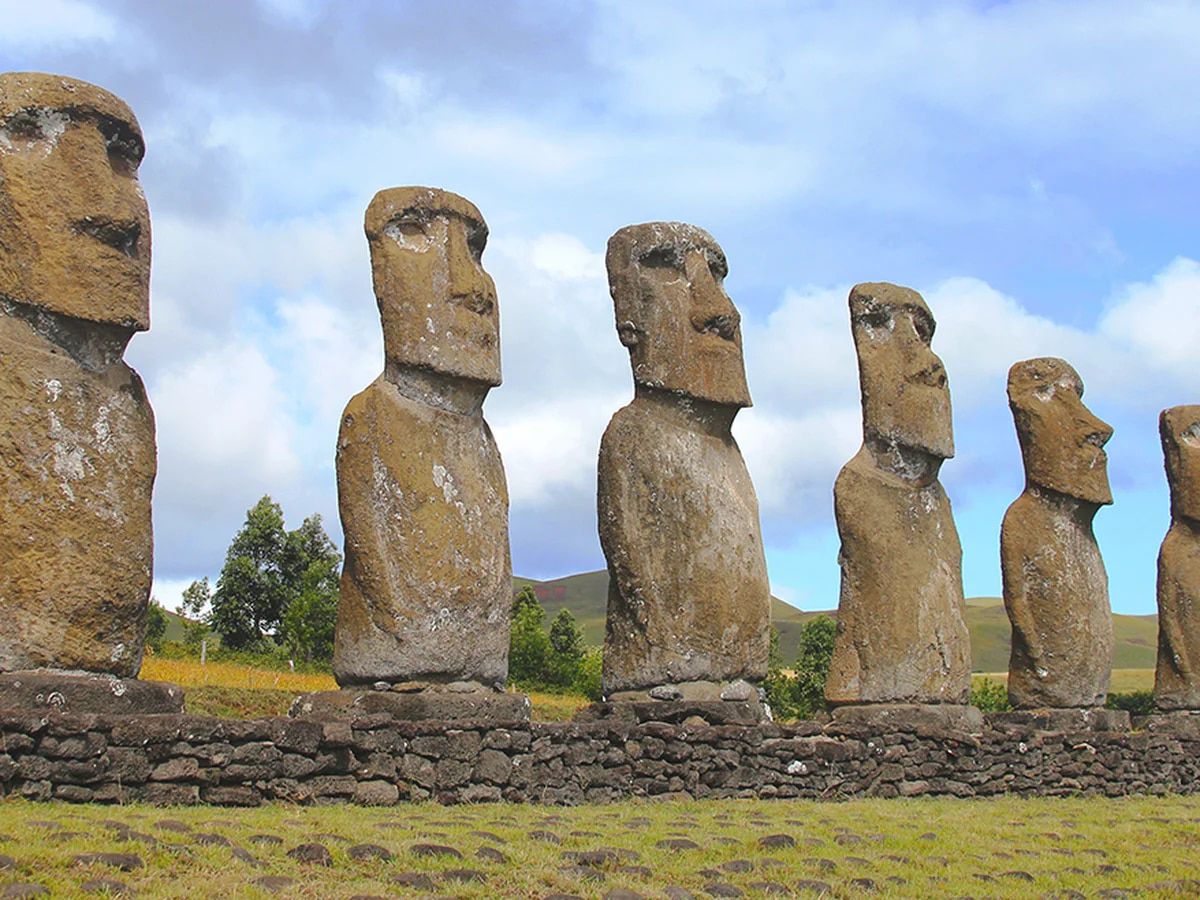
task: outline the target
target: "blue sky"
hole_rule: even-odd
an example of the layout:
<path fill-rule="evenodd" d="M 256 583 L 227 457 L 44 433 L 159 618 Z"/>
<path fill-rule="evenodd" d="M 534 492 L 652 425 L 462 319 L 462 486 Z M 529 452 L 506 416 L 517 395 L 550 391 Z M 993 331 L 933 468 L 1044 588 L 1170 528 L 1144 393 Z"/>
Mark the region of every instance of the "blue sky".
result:
<path fill-rule="evenodd" d="M 156 595 L 170 606 L 191 578 L 218 573 L 228 539 L 263 492 L 282 502 L 291 523 L 319 511 L 339 542 L 332 453 L 341 407 L 381 370 L 381 343 L 361 222 L 368 200 L 381 187 L 423 183 L 463 193 L 482 209 L 493 234 L 484 260 L 500 292 L 505 381 L 485 406 L 509 471 L 514 570 L 539 578 L 602 567 L 594 514 L 596 452 L 606 420 L 632 394 L 627 359 L 615 336 L 602 261 L 606 238 L 624 224 L 657 219 L 690 221 L 711 231 L 729 255 L 728 291 L 742 312 L 753 407 L 734 426 L 759 492 L 773 590 L 806 609 L 836 606 L 838 576 L 830 485 L 862 437 L 845 295 L 855 281 L 890 280 L 922 291 L 940 324 L 933 344 L 946 363 L 954 400 L 958 456 L 942 469 L 962 536 L 967 595 L 999 594 L 999 521 L 1023 482 L 1004 386 L 1009 364 L 1034 355 L 1063 355 L 1082 373 L 1088 405 L 1116 428 L 1108 453 L 1116 503 L 1095 520 L 1118 612 L 1153 613 L 1155 555 L 1169 518 L 1155 418 L 1162 407 L 1200 400 L 1200 2 L 638 2 L 207 2 L 0 0 L 0 67 L 74 75 L 108 88 L 133 106 L 148 137 L 142 179 L 153 217 L 152 331 L 133 340 L 127 357 L 144 375 L 159 423 L 160 471 L 155 495 Z"/>

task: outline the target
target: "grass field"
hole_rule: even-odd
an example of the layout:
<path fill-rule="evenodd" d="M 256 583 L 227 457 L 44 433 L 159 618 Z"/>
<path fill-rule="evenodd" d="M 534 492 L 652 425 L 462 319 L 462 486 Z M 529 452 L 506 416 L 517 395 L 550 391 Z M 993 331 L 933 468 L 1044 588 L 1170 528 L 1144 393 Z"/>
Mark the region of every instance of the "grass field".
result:
<path fill-rule="evenodd" d="M 285 715 L 298 694 L 314 691 L 337 690 L 337 685 L 332 676 L 325 674 L 306 674 L 220 662 L 208 662 L 202 666 L 197 660 L 165 659 L 147 655 L 140 676 L 145 680 L 167 681 L 185 688 L 185 704 L 187 712 L 199 715 L 245 718 Z M 576 711 L 589 702 L 583 696 L 532 692 L 530 696 L 534 719 L 540 721 L 562 721 L 570 719 Z"/>
<path fill-rule="evenodd" d="M 5 800 L 0 808 L 0 897 L 10 884 L 40 884 L 57 897 L 83 896 L 85 883 L 104 878 L 146 897 L 267 897 L 273 888 L 288 897 L 430 896 L 543 898 L 550 895 L 639 897 L 810 895 L 908 897 L 1124 896 L 1138 890 L 1141 897 L 1195 895 L 1200 888 L 1200 849 L 1200 798 L 1160 797 L 1121 799 L 888 800 L 822 804 L 805 801 L 631 802 L 605 807 L 556 808 L 498 805 L 443 808 L 422 803 L 387 809 L 274 806 L 248 810 L 206 808 L 96 807 Z M 329 865 L 300 861 L 288 853 L 303 844 L 320 844 Z M 421 844 L 449 848 L 450 853 L 421 852 Z M 123 854 L 106 862 L 86 854 Z"/>

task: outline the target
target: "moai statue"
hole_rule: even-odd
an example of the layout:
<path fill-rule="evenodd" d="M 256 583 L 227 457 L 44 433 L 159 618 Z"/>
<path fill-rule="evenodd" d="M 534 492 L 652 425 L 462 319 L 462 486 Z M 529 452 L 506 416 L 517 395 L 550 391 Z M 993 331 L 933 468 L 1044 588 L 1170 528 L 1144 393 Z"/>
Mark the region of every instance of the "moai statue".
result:
<path fill-rule="evenodd" d="M 826 699 L 833 705 L 891 704 L 950 705 L 939 713 L 966 727 L 975 723 L 961 707 L 969 698 L 971 661 L 961 573 L 961 549 L 949 500 L 937 477 L 944 460 L 954 457 L 950 395 L 942 362 L 930 347 L 936 323 L 923 298 L 913 290 L 884 282 L 855 285 L 849 295 L 849 309 L 860 377 L 864 440 L 859 452 L 842 468 L 834 487 L 835 515 L 840 538 L 841 585 L 835 646 L 826 686 Z"/>
<path fill-rule="evenodd" d="M 598 477 L 599 534 L 610 576 L 602 684 L 609 700 L 678 700 L 711 704 L 710 716 L 752 720 L 763 714 L 754 683 L 766 676 L 770 595 L 755 492 L 730 426 L 739 410 L 751 405 L 743 365 L 740 318 L 722 285 L 728 267 L 722 250 L 708 232 L 683 223 L 649 223 L 621 228 L 608 242 L 607 267 L 619 338 L 629 351 L 635 385 L 635 399 L 613 416 L 601 442 Z"/>
<path fill-rule="evenodd" d="M 494 283 L 481 264 L 488 229 L 477 207 L 457 194 L 419 186 L 381 190 L 366 209 L 365 226 L 384 338 L 385 372 L 348 404 L 342 417 L 336 460 L 340 516 L 345 536 L 345 557 L 335 638 L 334 674 L 345 691 L 300 698 L 295 714 L 322 714 L 348 706 L 407 718 L 528 717 L 528 699 L 503 692 L 507 672 L 512 591 L 508 533 L 508 496 L 501 458 L 481 409 L 487 393 L 501 382 L 498 307 Z"/>
<path fill-rule="evenodd" d="M 1159 642 L 1154 694 L 1157 706 L 1163 710 L 1200 710 L 1200 405 L 1174 407 L 1161 412 L 1160 432 L 1171 499 L 1171 526 L 1162 544 L 1158 561 Z"/>
<path fill-rule="evenodd" d="M 1036 358 L 1016 363 L 1009 371 L 1007 390 L 1025 468 L 1026 488 L 1005 513 L 1001 534 L 1001 556 L 1004 602 L 1013 630 L 1007 693 L 1014 707 L 1061 709 L 1103 707 L 1108 689 L 1114 644 L 1106 573 L 1091 525 L 1100 506 L 1112 503 L 1104 448 L 1113 429 L 1090 412 L 1082 403 L 1083 385 L 1079 375 L 1064 359 Z"/>
<path fill-rule="evenodd" d="M 137 175 L 144 148 L 142 133 L 130 108 L 106 90 L 74 79 L 38 73 L 0 74 L 0 423 L 0 655 L 0 705 L 22 706 L 49 695 L 68 709 L 167 711 L 181 709 L 182 695 L 177 688 L 122 681 L 140 671 L 152 572 L 151 494 L 156 468 L 154 417 L 140 377 L 122 359 L 131 336 L 149 327 L 150 220 Z M 63 679 L 63 671 L 111 676 Z"/>

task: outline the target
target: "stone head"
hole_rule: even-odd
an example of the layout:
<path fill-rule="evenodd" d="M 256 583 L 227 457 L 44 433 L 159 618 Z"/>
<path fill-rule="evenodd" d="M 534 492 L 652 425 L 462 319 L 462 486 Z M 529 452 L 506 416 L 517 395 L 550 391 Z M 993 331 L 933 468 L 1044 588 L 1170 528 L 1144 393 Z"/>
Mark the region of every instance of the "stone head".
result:
<path fill-rule="evenodd" d="M 1200 522 L 1200 405 L 1186 405 L 1164 409 L 1160 415 L 1159 427 L 1165 462 L 1165 468 L 1170 489 L 1172 516 Z"/>
<path fill-rule="evenodd" d="M 910 289 L 886 283 L 867 283 L 854 286 L 849 295 L 850 315 L 859 368 L 865 436 L 892 445 L 918 450 L 941 460 L 954 457 L 951 403 L 944 365 L 930 347 L 936 323 L 922 296 Z"/>
<path fill-rule="evenodd" d="M 608 242 L 606 264 L 620 341 L 629 349 L 635 384 L 661 389 L 728 406 L 749 407 L 751 402 L 744 370 L 739 314 L 722 286 L 728 269 L 723 251 L 709 233 L 689 224 L 660 222 L 626 226 L 615 233 Z"/>
<path fill-rule="evenodd" d="M 499 317 L 495 285 L 480 261 L 489 234 L 481 213 L 470 201 L 452 192 L 422 187 L 398 187 L 377 192 L 366 211 L 365 230 L 370 249 L 374 288 L 381 316 L 387 361 L 492 386 L 501 384 Z"/>
<path fill-rule="evenodd" d="M 149 328 L 150 225 L 147 204 L 136 176 L 144 151 L 143 136 L 134 115 L 124 102 L 99 87 L 67 77 L 36 73 L 0 73 L 0 297 L 68 316 L 138 330 Z"/>
<path fill-rule="evenodd" d="M 1111 504 L 1112 496 L 1107 474 L 1107 457 L 1103 448 L 1112 435 L 1112 428 L 1093 414 L 1082 402 L 1084 388 L 1080 376 L 1065 360 L 1047 357 L 1030 359 L 1014 364 L 1009 371 L 1007 391 L 1024 463 L 1027 482 L 1092 504 Z"/>

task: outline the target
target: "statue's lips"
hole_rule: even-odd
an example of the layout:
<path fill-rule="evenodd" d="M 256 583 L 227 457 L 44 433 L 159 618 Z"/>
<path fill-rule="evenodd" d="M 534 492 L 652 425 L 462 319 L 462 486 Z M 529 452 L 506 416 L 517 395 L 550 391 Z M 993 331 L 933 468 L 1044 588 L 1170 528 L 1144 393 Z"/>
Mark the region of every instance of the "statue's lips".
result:
<path fill-rule="evenodd" d="M 467 310 L 482 316 L 491 316 L 495 307 L 495 298 L 480 294 L 453 296 L 452 302 Z"/>
<path fill-rule="evenodd" d="M 716 336 L 726 341 L 732 342 L 736 339 L 739 321 L 737 317 L 728 315 L 720 315 L 706 318 L 693 318 L 691 323 L 694 329 L 701 334 Z"/>
<path fill-rule="evenodd" d="M 142 226 L 136 220 L 123 221 L 105 217 L 89 217 L 74 221 L 73 226 L 78 233 L 87 235 L 127 257 L 136 258 Z"/>

